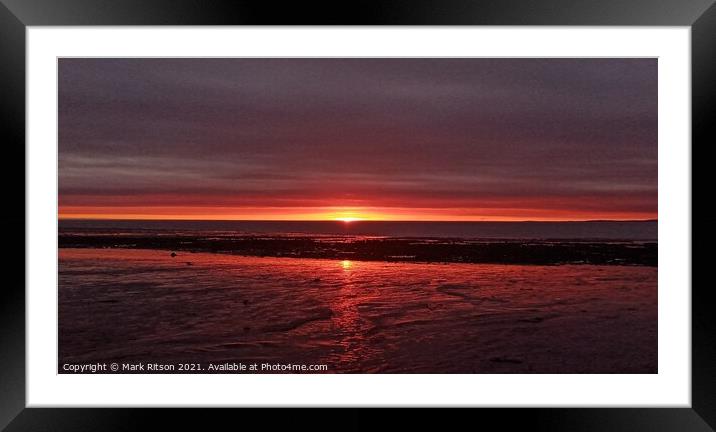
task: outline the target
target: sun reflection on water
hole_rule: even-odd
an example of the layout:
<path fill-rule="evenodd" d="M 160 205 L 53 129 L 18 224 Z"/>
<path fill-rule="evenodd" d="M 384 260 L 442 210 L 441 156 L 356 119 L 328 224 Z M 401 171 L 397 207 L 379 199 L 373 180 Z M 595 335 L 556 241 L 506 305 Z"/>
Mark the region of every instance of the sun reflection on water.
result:
<path fill-rule="evenodd" d="M 350 270 L 352 266 L 352 261 L 348 260 L 342 260 L 341 263 L 342 268 L 345 270 Z"/>

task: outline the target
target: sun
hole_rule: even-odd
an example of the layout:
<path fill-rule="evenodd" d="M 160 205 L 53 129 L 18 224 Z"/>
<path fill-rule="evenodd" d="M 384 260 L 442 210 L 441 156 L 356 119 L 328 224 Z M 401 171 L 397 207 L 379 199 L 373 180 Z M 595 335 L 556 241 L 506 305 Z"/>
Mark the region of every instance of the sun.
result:
<path fill-rule="evenodd" d="M 348 223 L 362 220 L 361 218 L 353 217 L 340 217 L 335 219 L 335 220 L 345 222 L 343 223 Z"/>

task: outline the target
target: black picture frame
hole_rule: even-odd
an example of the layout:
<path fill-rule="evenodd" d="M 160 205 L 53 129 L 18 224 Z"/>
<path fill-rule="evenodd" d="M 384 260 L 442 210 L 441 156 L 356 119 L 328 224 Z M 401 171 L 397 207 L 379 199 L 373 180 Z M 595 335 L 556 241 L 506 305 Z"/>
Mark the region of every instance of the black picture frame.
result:
<path fill-rule="evenodd" d="M 0 293 L 0 428 L 9 431 L 40 430 L 107 431 L 152 428 L 208 429 L 214 424 L 245 425 L 258 421 L 267 426 L 356 429 L 375 425 L 375 411 L 355 408 L 331 410 L 332 421 L 322 414 L 319 421 L 311 411 L 285 410 L 283 415 L 273 415 L 264 411 L 213 410 L 208 416 L 203 410 L 25 408 L 25 188 L 19 188 L 19 178 L 25 178 L 25 47 L 27 26 L 186 25 L 463 25 L 678 26 L 691 26 L 692 82 L 692 288 L 692 400 L 691 408 L 593 408 L 514 409 L 508 412 L 501 408 L 470 410 L 468 415 L 432 417 L 424 411 L 412 410 L 393 419 L 381 419 L 381 427 L 405 427 L 407 421 L 444 429 L 464 424 L 496 424 L 502 429 L 631 431 L 716 430 L 716 323 L 711 283 L 696 282 L 706 273 L 708 255 L 694 252 L 714 242 L 716 216 L 706 213 L 707 199 L 712 195 L 706 170 L 716 162 L 716 133 L 710 127 L 716 96 L 716 7 L 713 0 L 506 0 L 485 2 L 465 0 L 334 2 L 327 4 L 310 2 L 222 1 L 202 2 L 187 0 L 0 0 L 0 125 L 3 153 L 4 211 L 0 213 L 8 253 L 4 261 L 7 274 Z"/>

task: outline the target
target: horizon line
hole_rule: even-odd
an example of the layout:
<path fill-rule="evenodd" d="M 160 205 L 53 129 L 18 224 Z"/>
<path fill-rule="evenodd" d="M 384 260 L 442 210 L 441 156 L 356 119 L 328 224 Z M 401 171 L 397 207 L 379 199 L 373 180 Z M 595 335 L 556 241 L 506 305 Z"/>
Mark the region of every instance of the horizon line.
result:
<path fill-rule="evenodd" d="M 357 219 L 344 220 L 340 219 L 206 219 L 172 218 L 163 219 L 157 218 L 96 218 L 58 217 L 58 222 L 63 221 L 101 221 L 142 222 L 279 222 L 329 222 L 349 224 L 364 222 L 424 223 L 478 223 L 482 222 L 495 223 L 551 223 L 560 222 L 565 223 L 588 222 L 658 222 L 658 218 L 636 219 L 545 219 L 537 220 L 533 219 L 515 220 L 499 220 L 493 219 L 471 220 L 401 220 Z"/>

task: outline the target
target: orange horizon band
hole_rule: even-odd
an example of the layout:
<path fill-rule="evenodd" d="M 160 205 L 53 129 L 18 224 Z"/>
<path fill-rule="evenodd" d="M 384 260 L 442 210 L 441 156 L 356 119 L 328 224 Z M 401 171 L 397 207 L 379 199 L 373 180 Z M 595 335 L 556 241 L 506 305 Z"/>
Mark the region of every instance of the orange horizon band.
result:
<path fill-rule="evenodd" d="M 658 220 L 657 215 L 647 214 L 613 215 L 594 215 L 554 217 L 544 216 L 505 216 L 499 217 L 481 216 L 442 216 L 428 215 L 420 216 L 416 215 L 408 216 L 369 216 L 363 217 L 359 216 L 313 215 L 308 216 L 296 215 L 286 215 L 282 216 L 270 215 L 259 215 L 193 214 L 139 214 L 129 213 L 125 214 L 59 213 L 58 220 L 200 220 L 231 221 L 340 221 L 347 222 L 370 221 L 397 221 L 447 222 L 451 221 L 458 222 L 510 222 L 533 221 L 558 222 L 599 220 L 622 221 L 633 221 Z"/>

